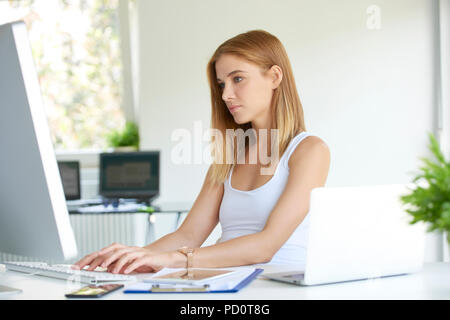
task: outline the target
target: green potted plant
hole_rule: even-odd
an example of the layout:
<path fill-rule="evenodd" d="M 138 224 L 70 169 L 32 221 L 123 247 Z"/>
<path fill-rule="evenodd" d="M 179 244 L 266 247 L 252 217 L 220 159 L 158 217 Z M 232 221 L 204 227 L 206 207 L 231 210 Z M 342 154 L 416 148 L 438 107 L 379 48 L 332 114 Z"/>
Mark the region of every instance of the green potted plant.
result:
<path fill-rule="evenodd" d="M 430 144 L 429 149 L 435 157 L 435 162 L 425 157 L 419 158 L 423 161 L 424 166 L 420 168 L 420 172 L 412 181 L 416 187 L 409 194 L 400 196 L 402 202 L 412 207 L 406 211 L 413 217 L 412 224 L 422 221 L 427 223 L 429 227 L 426 231 L 431 232 L 436 230 L 447 233 L 447 241 L 450 246 L 450 163 L 446 161 L 436 139 L 432 133 L 429 133 Z"/>
<path fill-rule="evenodd" d="M 114 130 L 107 136 L 107 140 L 110 147 L 113 147 L 115 151 L 137 151 L 139 148 L 139 131 L 137 125 L 133 122 L 127 121 L 123 130 Z"/>

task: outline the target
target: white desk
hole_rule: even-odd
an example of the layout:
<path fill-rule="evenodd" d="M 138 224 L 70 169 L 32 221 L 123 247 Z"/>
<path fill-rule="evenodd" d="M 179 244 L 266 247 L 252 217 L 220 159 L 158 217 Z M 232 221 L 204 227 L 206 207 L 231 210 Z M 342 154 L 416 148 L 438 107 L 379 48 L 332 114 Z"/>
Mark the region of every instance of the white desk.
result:
<path fill-rule="evenodd" d="M 450 299 L 450 262 L 426 264 L 421 272 L 412 274 L 383 278 L 309 287 L 302 287 L 263 279 L 264 273 L 257 279 L 238 293 L 218 294 L 207 294 L 203 293 L 191 294 L 125 294 L 120 291 L 111 293 L 101 299 L 148 300 L 209 300 L 297 300 L 316 299 L 320 300 L 335 299 L 409 299 Z M 33 276 L 11 271 L 0 272 L 0 284 L 24 290 L 19 294 L 1 297 L 3 299 L 21 300 L 44 299 L 58 300 L 65 299 L 64 294 L 77 288 L 71 287 L 66 281 L 38 276 Z M 270 265 L 264 265 L 265 273 L 286 271 L 285 267 Z"/>

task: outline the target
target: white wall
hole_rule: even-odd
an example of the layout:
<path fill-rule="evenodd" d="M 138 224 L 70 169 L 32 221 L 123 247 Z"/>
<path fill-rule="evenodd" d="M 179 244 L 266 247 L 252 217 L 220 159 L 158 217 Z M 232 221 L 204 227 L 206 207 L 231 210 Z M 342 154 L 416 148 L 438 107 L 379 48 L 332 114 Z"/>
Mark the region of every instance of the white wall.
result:
<path fill-rule="evenodd" d="M 195 121 L 201 121 L 204 129 L 210 126 L 210 99 L 206 76 L 206 65 L 215 48 L 225 40 L 239 33 L 254 29 L 264 29 L 274 34 L 284 43 L 291 61 L 304 109 L 307 129 L 323 138 L 331 149 L 332 160 L 327 186 L 365 185 L 410 182 L 420 163 L 418 157 L 427 155 L 427 133 L 436 129 L 435 93 L 434 88 L 436 47 L 433 22 L 434 2 L 427 0 L 404 0 L 388 1 L 358 0 L 336 1 L 331 0 L 307 1 L 216 0 L 164 1 L 138 0 L 136 5 L 139 30 L 139 119 L 143 149 L 162 149 L 161 200 L 194 200 L 200 189 L 208 164 L 175 165 L 170 161 L 171 149 L 178 143 L 170 140 L 174 129 L 183 128 L 193 131 Z M 441 253 L 434 236 L 429 235 L 426 256 L 427 261 L 438 260 Z M 380 29 L 370 29 L 367 24 L 375 17 L 366 10 L 374 4 L 381 10 Z"/>

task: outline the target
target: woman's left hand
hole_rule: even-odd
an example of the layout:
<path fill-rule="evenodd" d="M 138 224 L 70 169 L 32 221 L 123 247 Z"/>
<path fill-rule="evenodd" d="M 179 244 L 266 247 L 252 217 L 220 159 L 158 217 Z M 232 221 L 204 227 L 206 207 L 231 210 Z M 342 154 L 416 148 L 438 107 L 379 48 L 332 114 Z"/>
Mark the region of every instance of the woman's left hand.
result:
<path fill-rule="evenodd" d="M 186 263 L 182 263 L 183 255 L 177 251 L 160 253 L 151 253 L 147 251 L 135 251 L 133 252 L 125 253 L 116 261 L 108 266 L 107 270 L 112 273 L 119 273 L 128 274 L 132 272 L 147 273 L 157 272 L 165 267 L 183 267 Z"/>

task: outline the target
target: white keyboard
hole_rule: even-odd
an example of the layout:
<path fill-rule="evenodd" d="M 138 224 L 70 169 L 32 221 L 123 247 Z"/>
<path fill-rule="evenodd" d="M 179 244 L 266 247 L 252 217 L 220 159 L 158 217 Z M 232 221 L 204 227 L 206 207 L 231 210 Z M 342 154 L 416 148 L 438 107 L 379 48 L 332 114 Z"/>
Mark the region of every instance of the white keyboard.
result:
<path fill-rule="evenodd" d="M 112 282 L 135 281 L 136 277 L 134 276 L 118 274 L 114 274 L 102 271 L 95 271 L 77 270 L 71 269 L 70 265 L 47 265 L 46 263 L 38 262 L 2 262 L 8 270 L 23 272 L 35 275 L 45 276 L 48 277 L 68 280 L 91 284 L 96 284 L 100 282 Z"/>

